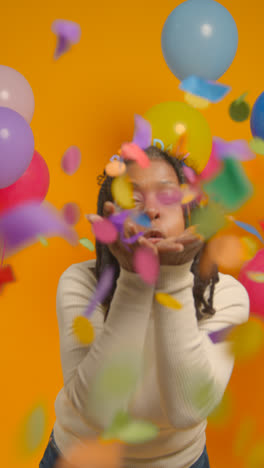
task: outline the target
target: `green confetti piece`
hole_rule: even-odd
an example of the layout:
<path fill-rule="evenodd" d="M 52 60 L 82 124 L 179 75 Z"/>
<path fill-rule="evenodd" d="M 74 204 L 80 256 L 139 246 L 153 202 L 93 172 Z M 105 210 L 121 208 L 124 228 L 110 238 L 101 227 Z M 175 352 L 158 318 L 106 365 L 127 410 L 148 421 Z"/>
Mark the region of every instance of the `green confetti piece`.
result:
<path fill-rule="evenodd" d="M 87 238 L 81 238 L 80 240 L 79 238 L 79 243 L 83 245 L 85 247 L 91 251 L 94 251 L 95 249 L 95 248 L 92 242 Z"/>
<path fill-rule="evenodd" d="M 129 414 L 123 411 L 119 411 L 113 421 L 111 425 L 101 436 L 101 438 L 106 439 L 118 439 L 124 442 L 133 444 L 146 442 L 152 440 L 157 437 L 159 430 L 155 425 L 147 421 L 141 420 L 135 420 L 131 418 Z"/>
<path fill-rule="evenodd" d="M 249 142 L 249 145 L 253 152 L 254 152 L 260 155 L 264 155 L 264 140 L 260 138 L 256 137 Z"/>
<path fill-rule="evenodd" d="M 191 225 L 196 225 L 196 229 L 197 233 L 202 235 L 206 241 L 209 239 L 225 226 L 227 223 L 224 210 L 222 206 L 210 200 L 206 206 L 201 206 L 195 209 L 191 214 Z"/>
<path fill-rule="evenodd" d="M 48 246 L 48 242 L 47 239 L 43 238 L 45 237 L 39 236 L 38 238 L 42 245 L 44 246 Z"/>
<path fill-rule="evenodd" d="M 248 92 L 244 92 L 246 93 L 243 93 L 240 97 L 235 100 L 236 103 L 242 103 L 240 102 L 244 101 L 248 94 Z"/>
<path fill-rule="evenodd" d="M 20 452 L 20 455 L 28 457 L 37 452 L 43 440 L 46 429 L 47 421 L 47 411 L 46 404 L 41 403 L 34 406 L 24 418 L 19 427 L 17 433 L 16 445 L 16 449 Z"/>
<path fill-rule="evenodd" d="M 241 162 L 231 158 L 225 158 L 223 161 L 223 171 L 213 179 L 203 185 L 203 189 L 209 196 L 211 200 L 222 204 L 225 209 L 230 212 L 238 210 L 253 194 L 253 188 L 244 171 Z"/>
<path fill-rule="evenodd" d="M 241 122 L 245 121 L 249 118 L 250 112 L 250 108 L 249 104 L 245 101 L 244 102 L 244 97 L 248 94 L 246 93 L 245 93 L 236 100 L 232 102 L 229 108 L 229 115 L 232 120 L 236 122 Z"/>

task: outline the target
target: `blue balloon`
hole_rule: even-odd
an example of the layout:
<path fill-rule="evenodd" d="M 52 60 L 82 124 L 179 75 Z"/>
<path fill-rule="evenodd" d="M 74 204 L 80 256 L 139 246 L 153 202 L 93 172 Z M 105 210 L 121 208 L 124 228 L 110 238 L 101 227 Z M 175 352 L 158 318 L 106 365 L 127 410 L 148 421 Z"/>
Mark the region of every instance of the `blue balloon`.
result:
<path fill-rule="evenodd" d="M 264 91 L 257 99 L 252 109 L 250 121 L 250 125 L 252 134 L 254 137 L 258 137 L 264 139 Z"/>
<path fill-rule="evenodd" d="M 238 43 L 238 31 L 234 19 L 225 7 L 213 0 L 187 0 L 175 8 L 168 17 L 164 25 L 162 32 L 162 49 L 163 55 L 168 66 L 172 72 L 180 81 L 192 75 L 209 80 L 215 81 L 221 77 L 230 66 L 236 54 Z"/>

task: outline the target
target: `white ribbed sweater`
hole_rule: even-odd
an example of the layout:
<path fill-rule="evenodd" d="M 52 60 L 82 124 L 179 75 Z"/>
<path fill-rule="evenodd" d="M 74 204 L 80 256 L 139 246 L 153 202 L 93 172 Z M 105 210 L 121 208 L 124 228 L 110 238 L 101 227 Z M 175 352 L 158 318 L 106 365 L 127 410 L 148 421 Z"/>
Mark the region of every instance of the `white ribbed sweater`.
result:
<path fill-rule="evenodd" d="M 56 420 L 54 426 L 54 437 L 63 455 L 71 445 L 85 438 L 97 436 L 109 425 L 118 408 L 127 409 L 133 417 L 150 421 L 159 426 L 159 435 L 151 442 L 126 446 L 123 468 L 189 468 L 202 454 L 206 440 L 207 417 L 220 402 L 230 379 L 234 365 L 234 358 L 229 351 L 229 343 L 223 342 L 214 344 L 207 334 L 232 325 L 237 325 L 247 321 L 249 317 L 249 299 L 245 288 L 232 276 L 219 273 L 220 281 L 216 284 L 213 303 L 216 312 L 213 317 L 197 321 L 192 292 L 193 275 L 190 271 L 192 262 L 176 266 L 162 266 L 156 286 L 147 286 L 137 274 L 121 270 L 107 320 L 104 324 L 105 308 L 99 304 L 90 319 L 97 335 L 91 345 L 81 345 L 72 333 L 72 325 L 74 318 L 83 314 L 95 290 L 97 282 L 92 270 L 95 266 L 95 259 L 69 266 L 59 280 L 56 305 L 60 340 L 60 351 L 64 385 L 58 394 L 55 403 Z M 115 350 L 125 349 L 130 342 L 133 347 L 133 352 L 142 359 L 141 375 L 135 392 L 124 401 L 119 402 L 119 407 L 108 407 L 107 402 L 102 403 L 101 412 L 96 411 L 93 403 L 89 402 L 89 389 L 99 368 Z M 194 379 L 197 374 L 202 388 L 210 388 L 203 406 L 199 410 L 190 403 Z M 158 303 L 154 298 L 156 291 L 170 294 L 182 304 L 182 308 L 177 310 L 170 309 Z"/>

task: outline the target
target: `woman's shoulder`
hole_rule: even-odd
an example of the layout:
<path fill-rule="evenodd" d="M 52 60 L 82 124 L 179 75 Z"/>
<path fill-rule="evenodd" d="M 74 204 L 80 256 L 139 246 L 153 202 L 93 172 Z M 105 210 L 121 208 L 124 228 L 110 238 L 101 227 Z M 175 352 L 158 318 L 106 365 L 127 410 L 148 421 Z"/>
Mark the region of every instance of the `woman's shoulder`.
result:
<path fill-rule="evenodd" d="M 91 286 L 93 289 L 95 285 L 96 287 L 97 281 L 95 271 L 96 260 L 88 260 L 83 262 L 72 264 L 63 272 L 59 279 L 60 282 L 63 282 L 65 280 L 71 280 L 74 282 L 79 282 L 84 283 L 87 287 Z"/>

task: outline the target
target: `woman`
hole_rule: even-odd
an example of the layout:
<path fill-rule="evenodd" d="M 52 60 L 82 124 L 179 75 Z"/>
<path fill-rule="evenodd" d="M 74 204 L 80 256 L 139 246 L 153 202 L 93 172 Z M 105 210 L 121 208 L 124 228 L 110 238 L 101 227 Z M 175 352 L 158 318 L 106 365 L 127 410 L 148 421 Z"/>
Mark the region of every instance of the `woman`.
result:
<path fill-rule="evenodd" d="M 216 266 L 206 280 L 199 277 L 199 261 L 205 244 L 190 232 L 188 214 L 185 205 L 160 204 L 157 193 L 172 191 L 185 181 L 181 161 L 152 146 L 145 150 L 150 160 L 149 168 L 142 169 L 134 162 L 127 163 L 127 173 L 133 185 L 135 206 L 149 216 L 152 228 L 142 228 L 129 218 L 125 226 L 126 237 L 143 230 L 143 234 L 129 251 L 120 240 L 107 246 L 96 241 L 96 260 L 91 260 L 70 266 L 60 278 L 57 294 L 57 314 L 59 327 L 61 359 L 64 381 L 64 386 L 57 396 L 55 404 L 56 420 L 49 444 L 39 467 L 52 468 L 59 455 L 65 454 L 69 447 L 84 438 L 98 436 L 110 423 L 117 408 L 106 409 L 99 414 L 89 403 L 89 390 L 98 369 L 116 345 L 132 341 L 134 351 L 142 356 L 143 371 L 135 393 L 125 402 L 119 402 L 135 418 L 147 420 L 159 426 L 159 434 L 154 440 L 140 444 L 126 445 L 122 468 L 210 468 L 206 447 L 206 433 L 207 417 L 220 402 L 230 379 L 234 364 L 234 358 L 225 342 L 213 343 L 207 334 L 232 325 L 238 325 L 249 320 L 249 300 L 245 288 L 231 276 L 218 273 Z M 70 328 L 75 317 L 82 315 L 95 290 L 98 279 L 108 264 L 115 265 L 116 276 L 113 288 L 103 305 L 98 305 L 91 318 L 96 334 L 94 342 L 87 347 L 77 342 Z M 145 284 L 133 268 L 133 253 L 138 246 L 145 246 L 151 249 L 160 261 L 159 277 L 155 285 Z M 106 177 L 101 187 L 98 199 L 97 215 L 90 215 L 90 223 L 95 222 L 99 217 L 112 215 L 116 210 L 111 193 L 111 177 Z M 169 294 L 180 302 L 182 307 L 177 310 L 170 309 L 155 300 L 156 291 Z M 195 384 L 206 398 L 199 399 L 199 404 L 193 404 L 192 392 Z"/>

